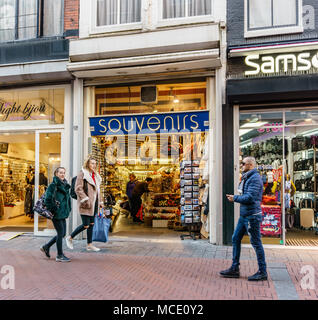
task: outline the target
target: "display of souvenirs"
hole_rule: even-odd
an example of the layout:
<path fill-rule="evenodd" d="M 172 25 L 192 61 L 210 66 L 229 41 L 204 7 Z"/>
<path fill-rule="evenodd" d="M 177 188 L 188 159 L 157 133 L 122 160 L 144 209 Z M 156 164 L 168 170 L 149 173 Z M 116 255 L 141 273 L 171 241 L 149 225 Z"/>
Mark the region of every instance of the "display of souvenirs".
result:
<path fill-rule="evenodd" d="M 175 207 L 179 205 L 180 203 L 180 197 L 176 194 L 156 194 L 154 200 L 154 204 L 153 202 L 154 207 Z"/>
<path fill-rule="evenodd" d="M 131 172 L 135 175 L 137 181 L 143 181 L 148 177 L 152 177 L 152 183 L 150 187 L 150 196 L 147 200 L 142 198 L 143 212 L 149 227 L 153 220 L 167 219 L 174 222 L 180 226 L 180 223 L 200 223 L 200 217 L 199 186 L 201 173 L 200 168 L 200 157 L 202 149 L 200 135 L 194 136 L 191 135 L 166 137 L 160 137 L 160 139 L 154 135 L 145 136 L 134 143 L 129 144 L 129 137 L 125 136 L 100 137 L 94 137 L 92 144 L 92 153 L 97 158 L 99 166 L 98 170 L 102 178 L 101 191 L 104 202 L 107 194 L 111 194 L 115 197 L 116 204 L 121 201 L 126 197 L 126 188 Z M 190 145 L 191 155 L 187 159 L 183 153 L 187 141 Z M 186 215 L 187 219 L 183 216 L 181 221 L 181 212 Z M 192 155 L 196 149 L 196 156 Z"/>

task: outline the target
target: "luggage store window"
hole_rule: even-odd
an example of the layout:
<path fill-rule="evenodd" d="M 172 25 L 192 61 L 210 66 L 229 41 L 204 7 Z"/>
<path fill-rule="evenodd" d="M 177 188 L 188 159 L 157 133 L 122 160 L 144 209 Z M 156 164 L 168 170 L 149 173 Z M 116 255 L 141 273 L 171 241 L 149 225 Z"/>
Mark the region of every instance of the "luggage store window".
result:
<path fill-rule="evenodd" d="M 261 233 L 264 239 L 264 243 L 277 243 L 289 245 L 313 245 L 316 241 L 316 212 L 317 184 L 316 165 L 317 161 L 316 150 L 318 146 L 318 127 L 316 123 L 316 117 L 318 120 L 318 109 L 299 110 L 255 112 L 248 111 L 240 113 L 240 160 L 247 156 L 255 156 L 259 172 L 263 180 L 264 188 L 262 207 L 263 220 L 261 226 Z"/>
<path fill-rule="evenodd" d="M 208 113 L 206 106 L 206 82 L 201 82 L 183 83 L 159 84 L 144 86 L 137 85 L 116 87 L 96 88 L 95 92 L 96 112 L 98 116 L 92 118 L 90 127 L 96 129 L 98 125 L 100 131 L 95 133 L 91 130 L 92 138 L 92 152 L 99 160 L 100 173 L 103 179 L 102 193 L 105 203 L 112 204 L 112 209 L 114 216 L 114 232 L 136 231 L 140 234 L 150 233 L 155 234 L 159 232 L 172 237 L 180 237 L 179 231 L 186 230 L 190 224 L 201 236 L 208 237 L 207 217 L 200 214 L 206 209 L 208 189 Z M 134 224 L 131 203 L 128 197 L 127 184 L 132 173 L 135 181 L 142 182 L 147 178 L 152 178 L 149 194 L 144 193 L 141 198 L 142 203 L 136 220 L 145 222 L 141 225 Z"/>

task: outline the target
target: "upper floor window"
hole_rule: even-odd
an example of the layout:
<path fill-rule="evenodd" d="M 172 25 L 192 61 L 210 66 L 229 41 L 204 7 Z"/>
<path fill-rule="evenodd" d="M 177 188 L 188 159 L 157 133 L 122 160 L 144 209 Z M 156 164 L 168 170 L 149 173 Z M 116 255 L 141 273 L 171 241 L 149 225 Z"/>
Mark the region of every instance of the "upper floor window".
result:
<path fill-rule="evenodd" d="M 301 32 L 303 31 L 302 24 L 302 16 L 301 12 L 302 4 L 302 0 L 245 0 L 245 37 L 253 37 L 271 35 L 290 33 Z"/>
<path fill-rule="evenodd" d="M 163 6 L 162 11 L 163 15 L 162 16 L 163 19 L 184 18 L 198 16 L 211 15 L 212 11 L 211 4 L 212 0 L 162 0 Z"/>
<path fill-rule="evenodd" d="M 141 22 L 141 0 L 97 0 L 97 17 L 96 26 L 105 26 L 112 25 L 127 24 L 132 23 Z"/>
<path fill-rule="evenodd" d="M 2 42 L 7 41 L 29 39 L 45 36 L 61 35 L 63 32 L 63 0 L 0 0 L 0 41 Z"/>

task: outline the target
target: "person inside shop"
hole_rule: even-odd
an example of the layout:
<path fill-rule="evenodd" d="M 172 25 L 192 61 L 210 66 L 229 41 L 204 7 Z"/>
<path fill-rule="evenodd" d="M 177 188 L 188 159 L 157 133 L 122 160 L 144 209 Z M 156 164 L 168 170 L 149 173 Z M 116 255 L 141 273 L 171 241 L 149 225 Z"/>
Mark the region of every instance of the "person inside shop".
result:
<path fill-rule="evenodd" d="M 39 181 L 39 186 L 43 186 L 47 187 L 48 185 L 48 179 L 45 175 L 46 171 L 47 170 L 43 167 L 40 168 Z M 27 184 L 35 185 L 35 174 L 31 179 L 30 172 L 27 176 Z"/>
<path fill-rule="evenodd" d="M 261 239 L 260 226 L 262 219 L 262 212 L 261 205 L 263 193 L 263 181 L 256 168 L 256 161 L 254 157 L 245 157 L 242 162 L 242 178 L 238 189 L 239 195 L 231 195 L 227 194 L 227 199 L 231 202 L 235 202 L 240 203 L 240 217 L 233 235 L 232 237 L 233 251 L 233 257 L 232 266 L 228 269 L 220 272 L 221 276 L 229 278 L 240 278 L 239 264 L 241 247 L 241 241 L 246 231 L 250 237 L 251 243 L 256 253 L 259 268 L 258 272 L 248 278 L 249 281 L 256 281 L 267 280 L 267 275 L 264 249 Z"/>
<path fill-rule="evenodd" d="M 126 189 L 126 194 L 128 198 L 129 206 L 129 210 L 131 211 L 132 206 L 131 201 L 133 189 L 135 188 L 137 182 L 136 177 L 134 173 L 131 173 L 129 176 L 129 181 L 127 182 Z"/>
<path fill-rule="evenodd" d="M 137 181 L 135 186 L 132 192 L 131 203 L 131 216 L 133 217 L 133 221 L 136 222 L 142 222 L 137 218 L 137 214 L 142 204 L 142 198 L 141 200 L 142 195 L 146 192 L 146 193 L 150 192 L 149 188 L 152 183 L 152 177 L 148 177 L 142 182 Z"/>

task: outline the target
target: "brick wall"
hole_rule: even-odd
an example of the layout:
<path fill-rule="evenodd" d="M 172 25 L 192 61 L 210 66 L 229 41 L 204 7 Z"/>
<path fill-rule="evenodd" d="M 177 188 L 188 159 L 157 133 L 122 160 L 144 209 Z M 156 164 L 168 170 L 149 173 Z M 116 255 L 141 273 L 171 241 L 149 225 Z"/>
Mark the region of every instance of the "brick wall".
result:
<path fill-rule="evenodd" d="M 64 33 L 66 38 L 74 38 L 78 37 L 79 31 L 79 16 L 80 4 L 80 0 L 64 0 Z"/>

